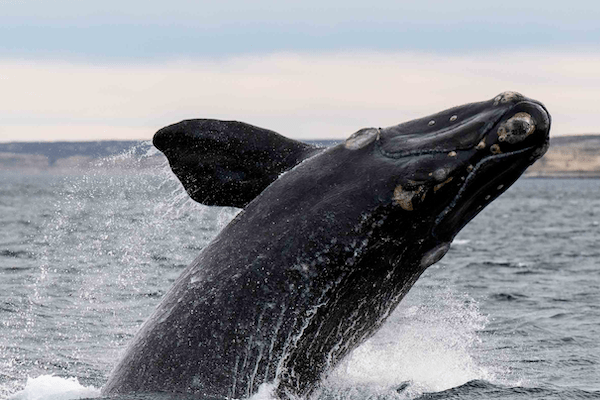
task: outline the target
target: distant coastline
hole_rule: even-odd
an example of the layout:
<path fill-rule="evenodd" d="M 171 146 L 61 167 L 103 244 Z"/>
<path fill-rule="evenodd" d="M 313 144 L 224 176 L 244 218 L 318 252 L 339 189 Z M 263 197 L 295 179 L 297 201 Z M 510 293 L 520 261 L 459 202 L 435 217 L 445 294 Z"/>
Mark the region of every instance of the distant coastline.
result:
<path fill-rule="evenodd" d="M 550 143 L 550 148 L 546 154 L 526 171 L 525 176 L 532 177 L 557 178 L 600 178 L 600 135 L 592 134 L 594 135 L 584 135 L 562 136 L 552 137 Z"/>
<path fill-rule="evenodd" d="M 153 147 L 149 141 L 96 141 L 92 142 L 22 142 L 0 143 L 0 171 L 9 171 L 26 173 L 63 172 L 83 172 L 91 170 L 103 170 L 142 171 L 154 166 L 166 163 L 164 156 Z M 551 145 L 546 155 L 527 170 L 525 176 L 533 178 L 600 178 L 600 134 L 588 135 L 560 136 L 551 138 Z M 339 140 L 314 140 L 309 142 L 324 146 L 328 146 L 339 142 Z"/>
<path fill-rule="evenodd" d="M 22 142 L 0 143 L 0 171 L 8 171 L 28 173 L 73 173 L 104 169 L 129 171 L 133 169 L 139 171 L 164 162 L 164 156 L 154 148 L 149 141 L 91 141 L 89 142 Z"/>

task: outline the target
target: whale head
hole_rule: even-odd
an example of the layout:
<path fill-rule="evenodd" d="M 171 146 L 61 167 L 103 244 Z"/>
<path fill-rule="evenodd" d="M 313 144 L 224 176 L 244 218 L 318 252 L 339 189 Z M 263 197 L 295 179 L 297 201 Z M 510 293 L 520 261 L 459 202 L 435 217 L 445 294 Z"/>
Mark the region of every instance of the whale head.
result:
<path fill-rule="evenodd" d="M 369 128 L 359 131 L 346 140 L 344 146 L 351 152 L 369 148 L 384 160 L 395 185 L 390 197 L 403 214 L 415 214 L 415 219 L 431 221 L 421 226 L 430 226 L 431 236 L 437 243 L 449 243 L 460 230 L 486 206 L 506 190 L 528 167 L 545 153 L 548 147 L 551 118 L 543 104 L 514 92 L 504 92 L 490 100 L 456 107 L 425 117 L 383 129 Z"/>

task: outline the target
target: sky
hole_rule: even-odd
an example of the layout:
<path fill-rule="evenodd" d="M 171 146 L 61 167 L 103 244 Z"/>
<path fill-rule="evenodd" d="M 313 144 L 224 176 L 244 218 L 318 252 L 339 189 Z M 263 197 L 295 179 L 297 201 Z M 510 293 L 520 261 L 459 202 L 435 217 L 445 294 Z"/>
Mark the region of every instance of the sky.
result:
<path fill-rule="evenodd" d="M 553 116 L 552 135 L 600 133 L 600 1 L 470 1 L 368 1 L 338 0 L 168 1 L 0 0 L 0 142 L 123 139 L 150 139 L 158 128 L 190 118 L 210 118 L 244 121 L 298 139 L 345 138 L 362 127 L 386 127 L 465 103 L 487 100 L 504 91 L 516 91 L 543 102 Z"/>

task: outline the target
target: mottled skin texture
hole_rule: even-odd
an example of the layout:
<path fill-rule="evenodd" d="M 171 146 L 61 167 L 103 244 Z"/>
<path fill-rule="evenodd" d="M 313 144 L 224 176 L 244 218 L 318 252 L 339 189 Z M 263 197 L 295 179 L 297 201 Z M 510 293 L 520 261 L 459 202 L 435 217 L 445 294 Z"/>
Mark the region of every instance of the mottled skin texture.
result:
<path fill-rule="evenodd" d="M 104 387 L 103 394 L 149 391 L 193 392 L 238 398 L 252 395 L 262 383 L 275 381 L 277 396 L 309 395 L 333 366 L 377 330 L 426 268 L 444 255 L 457 232 L 485 206 L 512 184 L 547 148 L 550 119 L 542 105 L 509 91 L 489 101 L 462 106 L 390 128 L 364 130 L 337 146 L 324 150 L 292 144 L 288 154 L 297 161 L 281 163 L 281 157 L 272 156 L 276 165 L 290 171 L 270 179 L 253 179 L 251 184 L 260 194 L 200 253 L 171 289 L 151 317 L 144 324 Z M 517 113 L 528 113 L 536 124 L 534 133 L 523 137 L 520 122 L 504 123 Z M 166 149 L 182 127 L 176 125 L 157 132 L 159 148 Z M 215 180 L 189 179 L 182 171 L 178 176 L 191 192 L 207 191 L 203 181 L 212 186 Z M 250 196 L 221 192 L 218 204 L 238 204 Z M 502 123 L 523 139 L 506 141 L 512 131 L 501 133 L 506 137 L 499 142 L 497 130 Z M 268 138 L 276 149 L 289 140 L 277 135 Z M 236 151 L 220 150 L 219 159 L 234 160 Z M 173 166 L 180 162 L 176 151 L 164 150 Z M 261 129 L 247 125 L 246 134 L 261 135 Z M 221 131 L 234 122 L 212 121 Z M 204 157 L 201 147 L 194 147 L 199 160 Z M 185 154 L 187 164 L 193 166 L 191 153 Z M 494 143 L 500 147 L 501 154 L 491 150 Z M 187 136 L 203 137 L 201 130 Z M 257 164 L 269 163 L 262 155 Z M 244 176 L 238 171 L 230 176 Z"/>

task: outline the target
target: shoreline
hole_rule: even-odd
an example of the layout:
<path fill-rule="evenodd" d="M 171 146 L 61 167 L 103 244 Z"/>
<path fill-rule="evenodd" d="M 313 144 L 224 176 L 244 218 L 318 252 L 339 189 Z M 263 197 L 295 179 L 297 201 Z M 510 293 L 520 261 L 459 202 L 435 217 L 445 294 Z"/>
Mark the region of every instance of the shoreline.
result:
<path fill-rule="evenodd" d="M 26 174 L 40 174 L 47 173 L 54 174 L 111 173 L 144 173 L 149 172 L 158 165 L 167 165 L 167 159 L 147 141 L 98 141 L 94 142 L 44 142 L 0 143 L 0 172 L 6 172 Z M 529 179 L 600 179 L 600 135 L 590 135 L 560 136 L 550 138 L 550 147 L 546 154 L 526 171 L 523 177 Z M 323 139 L 308 141 L 326 148 L 340 141 Z"/>
<path fill-rule="evenodd" d="M 600 179 L 600 173 L 589 173 L 591 174 L 582 173 L 580 174 L 567 172 L 563 173 L 541 174 L 534 173 L 530 174 L 526 173 L 520 178 L 529 179 L 587 179 L 591 180 L 596 179 Z"/>
<path fill-rule="evenodd" d="M 28 164 L 18 165 L 14 164 L 10 165 L 4 165 L 0 164 L 0 174 L 20 175 L 70 175 L 93 174 L 115 174 L 119 175 L 146 174 L 152 173 L 156 167 L 169 165 L 167 160 L 159 156 L 153 156 L 143 159 L 132 159 L 128 161 L 121 161 L 117 163 L 112 162 L 100 163 L 87 160 L 87 162 L 64 165 L 45 166 Z M 532 171 L 526 171 L 521 178 L 528 179 L 600 179 L 600 171 L 547 171 L 542 172 L 534 170 Z"/>

